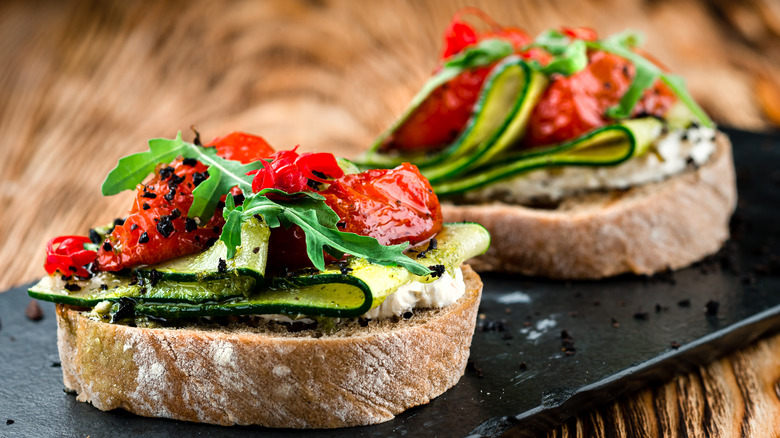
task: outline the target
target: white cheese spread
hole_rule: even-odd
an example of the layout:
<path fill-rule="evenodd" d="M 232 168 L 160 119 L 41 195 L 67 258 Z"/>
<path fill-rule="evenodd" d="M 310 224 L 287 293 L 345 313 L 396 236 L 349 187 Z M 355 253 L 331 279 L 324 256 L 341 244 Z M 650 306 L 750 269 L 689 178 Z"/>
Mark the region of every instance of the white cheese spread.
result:
<path fill-rule="evenodd" d="M 694 127 L 689 129 L 670 132 L 660 137 L 653 146 L 654 150 L 615 166 L 571 166 L 536 170 L 513 177 L 467 193 L 463 198 L 468 202 L 476 203 L 489 200 L 498 200 L 503 202 L 519 204 L 530 204 L 541 201 L 558 201 L 565 197 L 588 191 L 622 189 L 662 180 L 685 170 L 689 163 L 697 166 L 705 163 L 715 151 L 715 129 L 702 127 Z"/>
<path fill-rule="evenodd" d="M 453 276 L 446 272 L 438 279 L 429 283 L 411 282 L 402 286 L 395 292 L 386 298 L 383 303 L 367 312 L 364 317 L 371 319 L 380 319 L 399 316 L 416 308 L 439 308 L 448 306 L 456 302 L 465 292 L 465 284 L 461 270 L 458 266 Z"/>

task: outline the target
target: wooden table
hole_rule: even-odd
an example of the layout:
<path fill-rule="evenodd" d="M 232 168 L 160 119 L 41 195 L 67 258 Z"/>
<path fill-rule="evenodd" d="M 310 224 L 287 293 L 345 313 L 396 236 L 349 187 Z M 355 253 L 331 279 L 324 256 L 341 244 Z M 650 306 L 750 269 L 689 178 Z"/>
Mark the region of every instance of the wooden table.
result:
<path fill-rule="evenodd" d="M 128 209 L 131 193 L 103 199 L 99 192 L 100 183 L 119 157 L 145 148 L 148 137 L 172 137 L 181 129 L 189 139 L 194 125 L 207 139 L 236 129 L 261 134 L 279 149 L 301 144 L 303 150 L 329 150 L 349 157 L 362 149 L 399 114 L 431 70 L 440 49 L 440 34 L 454 11 L 468 3 L 457 1 L 417 2 L 396 0 L 375 2 L 324 1 L 224 2 L 219 1 L 143 2 L 106 1 L 93 4 L 76 1 L 3 2 L 0 6 L 0 206 L 0 291 L 43 275 L 44 242 L 59 234 L 85 234 L 88 227 L 108 222 Z M 501 2 L 472 1 L 503 23 L 521 26 L 532 33 L 561 24 L 592 26 L 604 35 L 630 27 L 648 34 L 647 49 L 675 71 L 685 76 L 695 97 L 720 124 L 749 129 L 768 129 L 780 122 L 780 4 L 771 0 L 732 3 L 725 0 L 632 2 L 614 1 Z M 780 429 L 780 335 L 759 342 L 661 386 L 646 389 L 576 417 L 551 432 L 549 436 L 778 436 Z"/>

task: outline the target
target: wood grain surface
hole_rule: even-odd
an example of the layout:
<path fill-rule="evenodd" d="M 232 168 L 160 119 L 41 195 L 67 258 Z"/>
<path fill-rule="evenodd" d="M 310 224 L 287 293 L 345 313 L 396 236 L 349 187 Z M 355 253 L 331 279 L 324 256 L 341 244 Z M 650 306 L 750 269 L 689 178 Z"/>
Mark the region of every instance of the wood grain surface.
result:
<path fill-rule="evenodd" d="M 780 124 L 780 2 L 772 0 L 549 1 L 283 1 L 249 2 L 199 1 L 139 2 L 111 1 L 36 1 L 0 2 L 0 220 L 0 291 L 43 275 L 43 247 L 51 236 L 86 233 L 89 227 L 108 222 L 128 211 L 132 193 L 101 198 L 99 185 L 120 156 L 145 149 L 149 137 L 173 137 L 179 129 L 191 140 L 193 125 L 208 139 L 238 129 L 262 135 L 280 149 L 300 144 L 303 150 L 329 150 L 348 157 L 360 151 L 397 116 L 431 71 L 440 48 L 440 33 L 455 10 L 466 5 L 480 6 L 502 23 L 517 25 L 533 33 L 562 24 L 591 26 L 603 34 L 634 28 L 648 35 L 646 48 L 671 69 L 685 76 L 695 97 L 720 124 L 750 129 L 772 129 Z M 767 339 L 660 387 L 650 388 L 572 419 L 549 436 L 777 436 L 780 429 L 780 337 Z"/>

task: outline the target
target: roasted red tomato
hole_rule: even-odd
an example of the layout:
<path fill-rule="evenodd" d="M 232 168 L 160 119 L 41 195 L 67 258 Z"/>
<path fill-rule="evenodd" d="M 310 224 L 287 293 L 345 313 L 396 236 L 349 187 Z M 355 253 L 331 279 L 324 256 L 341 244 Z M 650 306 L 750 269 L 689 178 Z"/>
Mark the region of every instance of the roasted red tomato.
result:
<path fill-rule="evenodd" d="M 218 153 L 222 158 L 239 161 L 245 164 L 267 157 L 274 153 L 274 149 L 261 137 L 241 132 L 234 132 L 223 137 L 219 137 L 214 139 L 209 143 L 204 146 L 209 147 L 216 147 Z"/>
<path fill-rule="evenodd" d="M 89 237 L 79 236 L 60 236 L 50 240 L 47 244 L 47 256 L 44 266 L 48 274 L 51 275 L 58 271 L 63 275 L 67 276 L 76 275 L 80 277 L 86 278 L 92 275 L 86 268 L 95 260 L 96 252 L 91 250 L 86 250 L 83 245 L 91 243 Z"/>
<path fill-rule="evenodd" d="M 595 51 L 589 54 L 589 64 L 585 69 L 568 77 L 556 77 L 542 96 L 532 114 L 528 123 L 528 129 L 524 143 L 526 147 L 554 144 L 575 138 L 593 129 L 611 122 L 606 116 L 606 109 L 618 104 L 630 85 L 635 73 L 635 68 L 630 62 L 619 56 L 600 51 Z M 654 86 L 647 90 L 633 110 L 633 115 L 643 115 L 664 116 L 676 100 L 674 93 L 664 84 L 657 80 Z"/>
<path fill-rule="evenodd" d="M 326 202 L 342 219 L 344 223 L 343 231 L 374 237 L 383 245 L 388 245 L 409 242 L 413 244 L 424 241 L 435 235 L 442 228 L 442 215 L 438 199 L 429 183 L 414 165 L 405 163 L 393 169 L 382 169 L 370 170 L 357 174 L 349 174 L 335 181 L 325 190 L 320 193 L 326 197 Z"/>
<path fill-rule="evenodd" d="M 418 243 L 433 237 L 442 227 L 441 209 L 437 198 L 428 182 L 413 165 L 406 163 L 393 169 L 370 170 L 362 173 L 346 175 L 332 182 L 328 188 L 320 192 L 326 198 L 326 202 L 340 217 L 339 228 L 343 231 L 374 237 L 383 245 L 397 244 L 404 242 Z M 312 265 L 306 253 L 305 235 L 299 227 L 294 226 L 289 229 L 277 228 L 272 230 L 269 246 L 269 270 L 294 269 Z M 334 261 L 333 257 L 328 257 L 328 261 Z"/>
<path fill-rule="evenodd" d="M 144 185 L 140 185 L 130 214 L 122 225 L 117 225 L 98 251 L 97 259 L 99 270 L 116 271 L 141 264 L 153 264 L 203 250 L 219 237 L 224 221 L 221 208 L 216 211 L 213 217 L 203 225 L 186 216 L 193 202 L 192 192 L 197 185 L 208 177 L 207 166 L 193 159 L 178 159 L 166 166 L 159 166 L 151 180 Z M 226 158 L 247 162 L 270 155 L 274 151 L 262 138 L 241 133 L 234 133 L 208 144 L 217 147 L 218 155 Z"/>
<path fill-rule="evenodd" d="M 486 66 L 471 70 L 467 70 L 435 90 L 416 108 L 411 116 L 391 135 L 387 137 L 380 150 L 385 152 L 394 150 L 404 152 L 425 152 L 436 151 L 452 143 L 463 130 L 471 116 L 483 85 L 493 66 Z M 510 42 L 518 54 L 526 59 L 535 59 L 545 66 L 552 57 L 540 48 L 524 49 L 532 40 L 525 32 L 517 28 L 500 26 L 481 10 L 474 8 L 464 8 L 455 14 L 444 35 L 444 48 L 442 54 L 444 60 L 485 39 L 498 38 Z M 479 34 L 473 26 L 462 20 L 464 14 L 475 15 L 490 26 L 490 30 Z"/>
<path fill-rule="evenodd" d="M 476 102 L 483 84 L 493 66 L 466 71 L 433 91 L 427 99 L 418 106 L 410 117 L 391 135 L 386 139 L 381 149 L 384 151 L 395 150 L 406 152 L 431 151 L 440 149 L 454 141 L 463 129 L 471 116 Z"/>

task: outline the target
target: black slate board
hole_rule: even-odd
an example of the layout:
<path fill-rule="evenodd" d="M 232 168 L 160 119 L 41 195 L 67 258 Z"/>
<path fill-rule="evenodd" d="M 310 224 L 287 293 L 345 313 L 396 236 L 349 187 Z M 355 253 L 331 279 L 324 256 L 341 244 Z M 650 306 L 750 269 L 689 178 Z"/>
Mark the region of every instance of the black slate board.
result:
<path fill-rule="evenodd" d="M 674 374 L 708 362 L 765 335 L 780 331 L 780 262 L 775 254 L 780 254 L 780 223 L 777 219 L 780 190 L 780 137 L 728 130 L 734 142 L 741 204 L 732 222 L 733 238 L 720 255 L 686 270 L 650 278 L 627 276 L 606 281 L 564 283 L 520 277 L 487 275 L 480 319 L 472 347 L 472 364 L 458 385 L 426 406 L 414 408 L 381 425 L 343 430 L 305 432 L 253 427 L 230 428 L 139 417 L 123 411 L 101 412 L 63 392 L 57 353 L 53 304 L 41 303 L 46 317 L 40 322 L 27 321 L 23 312 L 29 301 L 22 286 L 0 296 L 0 436 L 131 436 L 158 437 L 181 436 L 360 436 L 364 437 L 500 435 L 508 430 L 522 434 L 540 432 L 587 407 L 608 402 L 623 393 L 666 380 Z M 576 351 L 568 357 L 562 350 L 561 332 L 565 330 L 572 337 Z M 721 304 L 717 316 L 706 315 L 702 309 L 710 299 Z M 670 348 L 673 341 L 682 345 L 679 349 Z M 681 300 L 689 300 L 690 306 L 678 305 Z"/>

